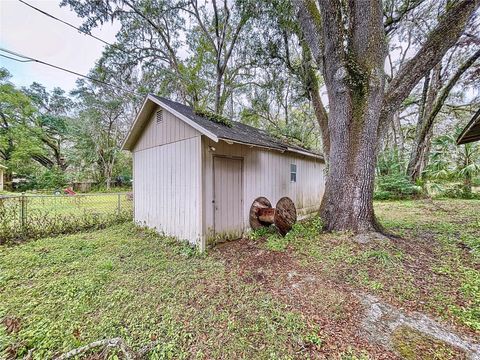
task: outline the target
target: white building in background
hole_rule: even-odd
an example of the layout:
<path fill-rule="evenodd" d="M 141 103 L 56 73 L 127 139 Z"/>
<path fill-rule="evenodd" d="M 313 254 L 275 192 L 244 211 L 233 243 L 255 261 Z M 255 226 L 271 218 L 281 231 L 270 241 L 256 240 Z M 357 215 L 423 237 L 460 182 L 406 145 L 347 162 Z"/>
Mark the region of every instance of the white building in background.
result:
<path fill-rule="evenodd" d="M 4 189 L 4 177 L 5 170 L 8 168 L 5 166 L 0 164 L 0 191 L 3 191 Z"/>

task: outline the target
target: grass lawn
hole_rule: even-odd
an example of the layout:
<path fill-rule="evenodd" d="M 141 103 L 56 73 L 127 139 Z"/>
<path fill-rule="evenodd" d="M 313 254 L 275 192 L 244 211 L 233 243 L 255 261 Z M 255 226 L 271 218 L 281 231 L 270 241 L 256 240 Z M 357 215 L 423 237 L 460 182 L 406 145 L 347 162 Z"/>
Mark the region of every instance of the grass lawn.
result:
<path fill-rule="evenodd" d="M 108 213 L 114 212 L 120 208 L 132 208 L 132 201 L 128 200 L 126 194 L 106 193 L 92 193 L 88 194 L 78 194 L 74 196 L 62 195 L 40 195 L 26 194 L 26 211 L 28 216 L 30 212 L 33 214 L 41 213 L 49 215 L 76 215 L 83 212 Z M 20 201 L 21 194 L 15 193 L 6 194 L 3 206 L 15 206 L 18 212 L 21 211 L 17 205 Z"/>
<path fill-rule="evenodd" d="M 121 336 L 135 349 L 156 338 L 165 339 L 163 345 L 151 353 L 152 358 L 186 358 L 191 351 L 200 357 L 215 358 L 247 357 L 252 354 L 265 358 L 294 354 L 303 341 L 308 341 L 309 330 L 299 314 L 294 314 L 252 285 L 242 283 L 235 273 L 227 272 L 221 262 L 212 257 L 199 256 L 189 248 L 146 231 L 137 230 L 128 223 L 100 231 L 40 240 L 9 248 L 2 248 L 0 254 L 0 318 L 14 320 L 18 325 L 0 328 L 0 342 L 6 353 L 20 357 L 26 355 L 28 349 L 35 348 L 34 358 L 44 359 L 58 353 L 98 339 Z"/>
<path fill-rule="evenodd" d="M 418 334 L 401 330 L 395 336 L 396 352 L 366 340 L 361 334 L 362 309 L 356 294 L 369 293 L 405 311 L 419 311 L 441 320 L 462 334 L 478 338 L 480 334 L 480 201 L 447 200 L 429 201 L 380 202 L 375 205 L 378 216 L 388 231 L 397 235 L 388 241 L 375 241 L 361 245 L 353 242 L 348 234 L 318 234 L 319 220 L 315 219 L 297 225 L 285 239 L 266 232 L 254 233 L 250 238 L 217 246 L 206 255 L 200 255 L 188 247 L 128 224 L 115 225 L 107 229 L 39 240 L 11 247 L 0 247 L 0 346 L 0 357 L 22 358 L 30 349 L 34 359 L 45 359 L 96 340 L 120 336 L 135 350 L 158 338 L 162 343 L 149 353 L 150 358 L 248 358 L 275 359 L 279 358 L 392 359 L 400 354 L 409 359 L 433 358 L 444 359 L 461 358 L 458 352 L 434 341 L 418 340 Z M 421 341 L 423 352 L 411 352 L 414 341 Z"/>

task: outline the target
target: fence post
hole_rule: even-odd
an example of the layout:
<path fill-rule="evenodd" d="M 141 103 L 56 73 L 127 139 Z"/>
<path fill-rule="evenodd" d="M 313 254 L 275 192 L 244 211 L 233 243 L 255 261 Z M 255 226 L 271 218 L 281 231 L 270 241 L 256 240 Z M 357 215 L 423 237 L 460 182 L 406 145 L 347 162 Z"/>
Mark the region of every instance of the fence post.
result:
<path fill-rule="evenodd" d="M 117 207 L 117 211 L 118 217 L 120 217 L 121 211 L 121 194 L 119 193 L 117 194 L 118 198 L 117 203 L 118 203 Z"/>
<path fill-rule="evenodd" d="M 24 231 L 26 226 L 26 196 L 24 192 L 23 191 L 20 199 L 21 203 L 21 225 L 22 231 Z"/>

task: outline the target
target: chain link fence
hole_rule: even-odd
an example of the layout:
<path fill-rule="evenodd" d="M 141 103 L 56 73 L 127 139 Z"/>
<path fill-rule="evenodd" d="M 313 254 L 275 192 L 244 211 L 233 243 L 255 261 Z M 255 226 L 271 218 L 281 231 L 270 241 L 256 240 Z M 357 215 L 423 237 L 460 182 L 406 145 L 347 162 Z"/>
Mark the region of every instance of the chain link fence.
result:
<path fill-rule="evenodd" d="M 103 228 L 112 224 L 131 220 L 133 213 L 133 198 L 131 193 L 104 193 L 100 194 L 79 194 L 71 196 L 65 195 L 32 195 L 28 194 L 0 196 L 0 244 L 31 238 L 36 238 L 74 232 L 87 229 Z"/>

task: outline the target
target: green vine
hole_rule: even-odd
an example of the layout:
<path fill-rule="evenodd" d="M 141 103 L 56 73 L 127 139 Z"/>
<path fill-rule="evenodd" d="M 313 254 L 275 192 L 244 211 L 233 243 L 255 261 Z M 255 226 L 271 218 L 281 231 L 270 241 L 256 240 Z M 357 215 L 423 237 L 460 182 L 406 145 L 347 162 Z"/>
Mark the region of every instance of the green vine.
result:
<path fill-rule="evenodd" d="M 232 121 L 229 119 L 219 114 L 206 110 L 207 109 L 196 108 L 195 110 L 194 108 L 194 113 L 199 116 L 203 117 L 209 120 L 228 127 L 232 127 L 233 125 Z"/>

